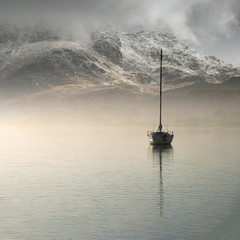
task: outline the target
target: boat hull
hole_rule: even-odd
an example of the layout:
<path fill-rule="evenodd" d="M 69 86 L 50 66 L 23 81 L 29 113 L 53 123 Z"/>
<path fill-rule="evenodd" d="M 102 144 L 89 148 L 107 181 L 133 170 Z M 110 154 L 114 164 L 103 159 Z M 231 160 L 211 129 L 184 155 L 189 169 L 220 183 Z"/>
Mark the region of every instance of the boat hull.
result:
<path fill-rule="evenodd" d="M 151 145 L 170 145 L 172 143 L 174 135 L 172 133 L 166 132 L 151 132 L 149 133 L 148 134 L 149 140 Z"/>

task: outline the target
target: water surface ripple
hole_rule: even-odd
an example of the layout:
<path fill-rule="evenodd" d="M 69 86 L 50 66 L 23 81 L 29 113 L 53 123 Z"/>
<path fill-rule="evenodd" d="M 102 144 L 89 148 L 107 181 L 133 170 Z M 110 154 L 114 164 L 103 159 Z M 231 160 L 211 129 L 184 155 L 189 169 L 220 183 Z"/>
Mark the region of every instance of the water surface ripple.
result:
<path fill-rule="evenodd" d="M 149 146 L 146 136 L 145 128 L 96 128 L 92 129 L 62 128 L 49 128 L 27 129 L 23 128 L 9 129 L 5 128 L 1 130 L 0 143 L 1 158 L 0 163 L 0 238 L 15 240 L 48 240 L 53 239 L 64 240 L 68 239 L 75 240 L 82 239 L 125 240 L 157 240 L 161 239 L 182 240 L 225 239 L 238 240 L 240 235 L 240 197 L 239 178 L 240 172 L 239 129 L 175 129 L 175 137 L 172 147 L 155 147 Z"/>

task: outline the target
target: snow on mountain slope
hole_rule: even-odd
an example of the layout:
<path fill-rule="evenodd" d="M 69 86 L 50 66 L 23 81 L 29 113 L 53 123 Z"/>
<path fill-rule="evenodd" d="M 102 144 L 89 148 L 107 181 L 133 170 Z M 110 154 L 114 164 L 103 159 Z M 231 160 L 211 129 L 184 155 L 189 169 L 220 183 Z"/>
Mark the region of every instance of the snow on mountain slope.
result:
<path fill-rule="evenodd" d="M 5 89 L 17 89 L 22 91 L 26 90 L 35 91 L 68 84 L 82 84 L 86 86 L 90 84 L 103 85 L 111 84 L 119 79 L 120 67 L 110 62 L 105 61 L 100 55 L 96 59 L 95 53 L 88 49 L 83 49 L 79 44 L 72 42 L 48 42 L 44 41 L 24 45 L 22 46 L 11 49 L 2 59 L 0 69 L 0 88 Z"/>
<path fill-rule="evenodd" d="M 156 32 L 143 32 L 134 33 L 122 31 L 112 28 L 105 28 L 104 30 L 98 31 L 92 35 L 93 47 L 96 51 L 119 65 L 127 72 L 132 73 L 132 79 L 139 80 L 138 76 L 144 74 L 146 75 L 146 83 L 156 82 L 157 78 L 156 74 L 159 67 L 159 57 L 160 49 L 163 49 L 164 56 L 163 60 L 164 68 L 165 82 L 174 86 L 182 83 L 186 84 L 190 82 L 194 83 L 200 81 L 204 81 L 218 83 L 240 74 L 240 68 L 237 68 L 230 64 L 226 64 L 213 56 L 205 56 L 188 47 L 185 43 L 179 40 L 171 34 Z M 109 56 L 109 52 L 111 52 L 111 56 Z"/>
<path fill-rule="evenodd" d="M 70 84 L 77 84 L 85 87 L 94 86 L 101 86 L 107 88 L 108 86 L 126 84 L 130 86 L 135 85 L 140 90 L 147 93 L 153 93 L 159 81 L 159 57 L 160 49 L 163 49 L 164 56 L 163 61 L 164 84 L 165 89 L 181 87 L 199 82 L 207 82 L 218 83 L 240 75 L 240 69 L 225 63 L 212 56 L 208 57 L 204 56 L 189 48 L 186 44 L 170 34 L 157 32 L 143 32 L 133 33 L 124 31 L 120 31 L 111 27 L 107 27 L 103 29 L 95 31 L 91 34 L 91 41 L 88 46 L 82 45 L 77 39 L 69 41 L 63 40 L 58 36 L 48 31 L 28 33 L 21 34 L 16 30 L 9 31 L 2 33 L 0 27 L 0 89 L 3 93 L 7 90 L 13 90 L 22 93 L 40 91 Z"/>

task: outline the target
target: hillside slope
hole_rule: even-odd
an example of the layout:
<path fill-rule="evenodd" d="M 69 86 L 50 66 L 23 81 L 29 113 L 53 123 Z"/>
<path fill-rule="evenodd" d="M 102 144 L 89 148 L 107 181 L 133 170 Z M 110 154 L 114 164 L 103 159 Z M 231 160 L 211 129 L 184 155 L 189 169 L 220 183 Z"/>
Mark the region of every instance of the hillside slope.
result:
<path fill-rule="evenodd" d="M 204 56 L 189 48 L 186 44 L 179 40 L 171 34 L 156 32 L 142 32 L 134 33 L 122 31 L 108 27 L 91 33 L 91 41 L 86 45 L 82 45 L 76 38 L 68 41 L 62 39 L 54 33 L 31 29 L 31 32 L 21 34 L 15 30 L 7 33 L 0 30 L 0 88 L 1 92 L 12 91 L 15 93 L 29 93 L 52 88 L 69 84 L 82 84 L 86 87 L 93 84 L 97 86 L 103 86 L 119 84 L 135 85 L 144 86 L 144 89 L 148 92 L 158 85 L 159 77 L 159 52 L 162 47 L 164 54 L 163 62 L 164 82 L 164 88 L 169 89 L 175 88 L 202 82 L 219 83 L 236 76 L 240 76 L 240 69 L 225 63 L 212 56 Z"/>

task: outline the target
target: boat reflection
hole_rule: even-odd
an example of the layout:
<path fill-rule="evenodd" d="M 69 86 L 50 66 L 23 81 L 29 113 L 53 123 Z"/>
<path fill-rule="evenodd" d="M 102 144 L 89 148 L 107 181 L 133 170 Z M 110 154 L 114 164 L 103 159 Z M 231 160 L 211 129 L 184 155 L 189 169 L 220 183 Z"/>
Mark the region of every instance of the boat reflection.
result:
<path fill-rule="evenodd" d="M 149 148 L 151 155 L 152 160 L 155 166 L 155 167 L 159 168 L 159 178 L 160 182 L 159 187 L 159 206 L 160 216 L 163 216 L 164 214 L 164 193 L 163 178 L 164 174 L 163 169 L 163 165 L 164 165 L 168 162 L 173 160 L 173 149 L 172 145 L 151 145 Z"/>

